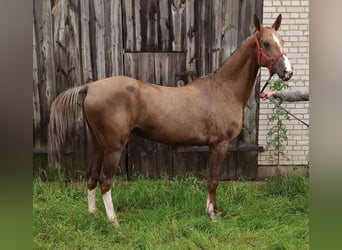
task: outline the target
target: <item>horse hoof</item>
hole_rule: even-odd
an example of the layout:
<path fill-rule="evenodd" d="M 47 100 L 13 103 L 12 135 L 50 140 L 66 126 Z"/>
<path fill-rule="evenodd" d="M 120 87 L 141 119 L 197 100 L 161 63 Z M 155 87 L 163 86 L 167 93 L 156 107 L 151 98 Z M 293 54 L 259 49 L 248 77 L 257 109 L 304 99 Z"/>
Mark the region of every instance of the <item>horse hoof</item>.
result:
<path fill-rule="evenodd" d="M 96 208 L 94 209 L 90 209 L 87 211 L 91 214 L 95 214 L 94 215 L 97 213 L 97 209 Z"/>
<path fill-rule="evenodd" d="M 214 210 L 215 214 L 216 214 L 220 216 L 223 216 L 223 212 L 220 210 L 216 209 Z"/>
<path fill-rule="evenodd" d="M 212 216 L 209 216 L 211 221 L 215 223 L 216 221 L 217 223 L 217 218 L 216 220 L 215 215 L 210 215 Z"/>
<path fill-rule="evenodd" d="M 120 227 L 119 223 L 117 222 L 112 222 L 112 224 L 115 229 L 119 229 Z"/>
<path fill-rule="evenodd" d="M 111 221 L 111 223 L 115 229 L 119 229 L 120 227 L 120 226 L 116 218 L 115 219 Z"/>

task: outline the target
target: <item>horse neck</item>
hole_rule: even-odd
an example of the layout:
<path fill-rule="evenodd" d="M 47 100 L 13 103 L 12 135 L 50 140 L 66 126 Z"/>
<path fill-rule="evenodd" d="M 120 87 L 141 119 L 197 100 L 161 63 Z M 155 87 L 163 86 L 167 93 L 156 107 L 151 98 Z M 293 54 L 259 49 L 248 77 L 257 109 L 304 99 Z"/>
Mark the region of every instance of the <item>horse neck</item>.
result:
<path fill-rule="evenodd" d="M 245 40 L 241 46 L 221 67 L 214 75 L 214 81 L 218 84 L 222 85 L 219 89 L 224 92 L 231 96 L 231 92 L 233 94 L 235 101 L 242 102 L 243 106 L 245 106 L 250 96 L 255 80 L 257 73 L 259 68 L 257 60 L 257 54 L 255 41 L 253 36 L 251 36 L 246 40 Z"/>

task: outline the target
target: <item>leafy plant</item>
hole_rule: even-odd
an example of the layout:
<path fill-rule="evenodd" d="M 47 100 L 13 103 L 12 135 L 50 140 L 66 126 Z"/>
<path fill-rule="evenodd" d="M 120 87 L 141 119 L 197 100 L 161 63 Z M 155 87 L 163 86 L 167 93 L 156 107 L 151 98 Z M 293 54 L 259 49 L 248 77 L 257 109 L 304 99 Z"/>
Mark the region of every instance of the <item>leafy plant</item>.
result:
<path fill-rule="evenodd" d="M 269 158 L 272 162 L 276 162 L 277 166 L 276 170 L 277 174 L 280 174 L 280 161 L 281 157 L 286 158 L 284 159 L 289 160 L 285 150 L 285 146 L 287 142 L 288 138 L 287 132 L 288 132 L 283 122 L 284 119 L 289 120 L 290 118 L 288 114 L 277 106 L 274 106 L 272 114 L 268 118 L 268 122 L 269 130 L 267 134 L 267 140 L 266 149 L 272 153 Z M 269 88 L 273 91 L 278 91 L 283 90 L 288 88 L 288 84 L 279 79 L 273 83 Z M 274 99 L 279 105 L 283 102 L 280 99 L 275 97 Z"/>

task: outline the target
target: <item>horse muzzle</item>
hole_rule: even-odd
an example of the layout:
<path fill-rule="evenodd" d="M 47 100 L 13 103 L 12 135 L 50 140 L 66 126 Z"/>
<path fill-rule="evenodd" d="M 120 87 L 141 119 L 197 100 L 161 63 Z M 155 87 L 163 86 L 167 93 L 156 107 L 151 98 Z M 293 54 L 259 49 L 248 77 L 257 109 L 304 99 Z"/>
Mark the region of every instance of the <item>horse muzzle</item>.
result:
<path fill-rule="evenodd" d="M 285 68 L 284 73 L 284 74 L 281 78 L 283 79 L 281 80 L 287 81 L 292 77 L 293 73 L 293 71 L 291 70 L 286 70 Z"/>

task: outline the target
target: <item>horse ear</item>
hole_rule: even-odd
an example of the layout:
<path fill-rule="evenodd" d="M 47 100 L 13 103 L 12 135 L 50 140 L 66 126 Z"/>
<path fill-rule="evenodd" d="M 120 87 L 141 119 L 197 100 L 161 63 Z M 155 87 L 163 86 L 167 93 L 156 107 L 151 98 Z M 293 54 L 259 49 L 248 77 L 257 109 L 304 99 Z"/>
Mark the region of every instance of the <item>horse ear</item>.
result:
<path fill-rule="evenodd" d="M 260 31 L 260 29 L 262 25 L 260 22 L 260 21 L 257 15 L 255 13 L 254 15 L 254 25 L 257 31 Z"/>
<path fill-rule="evenodd" d="M 281 23 L 282 17 L 282 16 L 283 15 L 279 14 L 275 22 L 273 23 L 272 28 L 273 28 L 277 31 L 279 28 Z"/>

